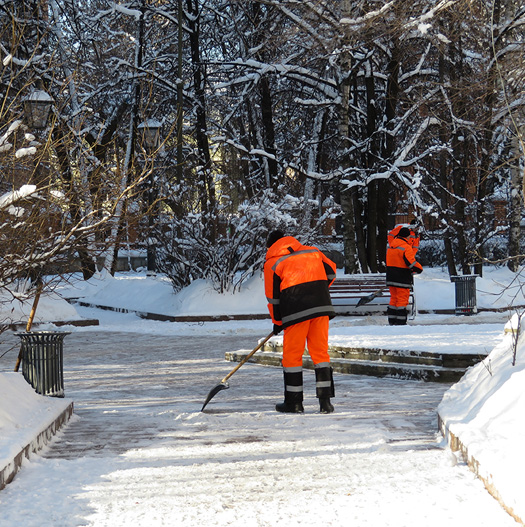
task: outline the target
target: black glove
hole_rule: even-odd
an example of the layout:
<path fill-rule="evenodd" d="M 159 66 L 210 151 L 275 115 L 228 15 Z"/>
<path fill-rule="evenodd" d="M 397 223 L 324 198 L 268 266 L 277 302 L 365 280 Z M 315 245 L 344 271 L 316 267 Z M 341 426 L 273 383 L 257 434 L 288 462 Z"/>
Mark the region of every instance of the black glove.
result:
<path fill-rule="evenodd" d="M 417 274 L 421 274 L 423 271 L 423 269 L 417 267 L 413 267 L 413 273 Z"/>
<path fill-rule="evenodd" d="M 274 324 L 273 327 L 273 334 L 276 335 L 277 335 L 282 331 L 283 327 L 280 325 Z"/>

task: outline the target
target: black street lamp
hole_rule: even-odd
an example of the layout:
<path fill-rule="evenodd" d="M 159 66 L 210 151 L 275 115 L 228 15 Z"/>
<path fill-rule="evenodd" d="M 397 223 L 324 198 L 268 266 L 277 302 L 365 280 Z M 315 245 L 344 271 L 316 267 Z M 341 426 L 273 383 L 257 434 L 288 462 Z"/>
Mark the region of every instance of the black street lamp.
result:
<path fill-rule="evenodd" d="M 148 178 L 148 224 L 149 230 L 147 242 L 147 275 L 154 276 L 156 269 L 156 249 L 155 245 L 156 241 L 152 237 L 152 233 L 155 221 L 155 195 L 153 166 Z M 154 119 L 149 119 L 139 125 L 138 128 L 142 138 L 142 143 L 147 153 L 151 154 L 157 151 L 160 146 L 160 131 L 162 123 Z"/>
<path fill-rule="evenodd" d="M 35 90 L 24 100 L 24 112 L 30 126 L 40 130 L 46 127 L 53 102 L 53 98 L 46 92 L 42 90 Z"/>
<path fill-rule="evenodd" d="M 147 152 L 151 153 L 157 150 L 160 146 L 160 131 L 162 123 L 157 120 L 153 119 L 148 119 L 139 125 L 138 128 L 141 134 L 142 138 L 142 144 L 144 145 Z"/>

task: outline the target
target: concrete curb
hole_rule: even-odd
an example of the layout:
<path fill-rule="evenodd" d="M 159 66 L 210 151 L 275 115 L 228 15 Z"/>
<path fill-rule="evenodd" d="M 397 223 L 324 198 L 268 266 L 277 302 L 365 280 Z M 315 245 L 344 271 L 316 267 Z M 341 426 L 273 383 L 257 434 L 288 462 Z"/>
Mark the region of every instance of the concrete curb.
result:
<path fill-rule="evenodd" d="M 24 446 L 14 458 L 13 460 L 0 470 L 0 491 L 14 479 L 15 475 L 21 468 L 24 458 L 29 459 L 31 454 L 37 452 L 43 448 L 63 425 L 69 421 L 73 413 L 73 402 L 71 402 L 56 418 L 52 423 L 43 430 L 28 444 Z"/>
<path fill-rule="evenodd" d="M 144 319 L 160 321 L 179 322 L 208 322 L 219 321 L 242 320 L 263 320 L 270 319 L 269 314 L 242 314 L 220 315 L 197 315 L 175 316 L 117 307 L 95 304 L 71 298 L 66 300 L 72 304 L 76 304 L 85 307 L 94 308 L 121 313 L 129 313 L 134 314 Z"/>
<path fill-rule="evenodd" d="M 48 324 L 52 324 L 58 327 L 65 326 L 85 327 L 92 326 L 98 326 L 100 323 L 98 319 L 77 319 L 79 320 L 58 321 L 54 321 L 34 322 L 32 326 L 33 328 Z M 9 324 L 8 329 L 15 331 L 25 330 L 27 326 L 27 322 L 17 322 Z"/>
<path fill-rule="evenodd" d="M 479 462 L 468 452 L 468 446 L 461 442 L 461 440 L 450 431 L 448 426 L 438 413 L 438 426 L 441 433 L 447 442 L 453 452 L 460 452 L 464 460 L 467 464 L 469 468 L 483 483 L 488 492 L 495 498 L 509 515 L 521 525 L 525 525 L 524 521 L 515 512 L 512 507 L 508 506 L 505 501 L 505 497 L 501 495 L 499 491 L 494 485 L 490 477 L 486 477 L 482 475 Z"/>

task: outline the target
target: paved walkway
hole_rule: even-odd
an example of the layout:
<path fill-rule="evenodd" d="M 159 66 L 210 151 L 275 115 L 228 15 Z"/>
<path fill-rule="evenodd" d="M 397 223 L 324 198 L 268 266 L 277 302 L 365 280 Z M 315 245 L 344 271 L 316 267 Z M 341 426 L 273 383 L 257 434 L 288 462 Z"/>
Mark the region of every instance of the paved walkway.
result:
<path fill-rule="evenodd" d="M 314 393 L 314 372 L 305 371 L 305 414 L 299 416 L 276 414 L 274 404 L 282 399 L 282 369 L 246 363 L 230 380 L 230 389 L 218 393 L 203 412 L 199 411 L 209 391 L 234 366 L 223 359 L 226 351 L 254 348 L 254 335 L 177 336 L 104 332 L 93 330 L 75 332 L 65 338 L 65 393 L 75 401 L 75 417 L 43 455 L 45 459 L 17 476 L 0 497 L 6 527 L 15 527 L 25 521 L 23 512 L 44 506 L 53 510 L 53 518 L 37 525 L 47 527 L 82 525 L 122 527 L 132 524 L 168 526 L 281 525 L 345 525 L 346 519 L 359 526 L 481 526 L 508 525 L 506 515 L 465 466 L 458 469 L 443 464 L 447 457 L 438 439 L 436 408 L 448 385 L 349 375 L 336 375 L 335 414 L 320 415 Z M 68 508 L 76 512 L 73 523 Z M 61 506 L 52 505 L 59 495 Z M 321 510 L 326 521 L 318 522 Z M 3 371 L 6 357 L 0 361 Z"/>
<path fill-rule="evenodd" d="M 76 418 L 46 453 L 46 457 L 73 457 L 114 455 L 148 444 L 158 436 L 180 438 L 189 434 L 193 438 L 203 436 L 203 441 L 213 440 L 213 433 L 208 437 L 191 429 L 182 431 L 172 417 L 178 413 L 199 411 L 208 393 L 235 365 L 223 361 L 226 351 L 252 348 L 256 340 L 250 336 L 193 337 L 147 335 L 90 331 L 73 333 L 64 339 L 65 396 L 74 400 Z M 350 412 L 354 420 L 379 420 L 394 434 L 393 443 L 403 444 L 434 441 L 437 429 L 435 410 L 449 384 L 431 385 L 421 382 L 389 380 L 336 374 L 337 395 L 334 401 L 338 414 L 345 415 Z M 282 374 L 280 368 L 267 368 L 247 363 L 230 380 L 231 388 L 216 395 L 206 408 L 206 413 L 265 411 L 273 411 L 274 404 L 282 399 Z M 306 412 L 317 412 L 313 373 L 305 370 Z M 8 372 L 13 353 L 0 359 L 1 370 Z M 232 439 L 239 431 L 231 430 Z"/>
<path fill-rule="evenodd" d="M 206 434 L 192 428 L 182 430 L 172 417 L 175 413 L 199 411 L 207 394 L 234 365 L 224 362 L 224 353 L 229 350 L 253 346 L 253 337 L 178 337 L 119 334 L 101 333 L 74 333 L 65 340 L 65 393 L 75 401 L 75 413 L 80 419 L 74 421 L 46 453 L 46 457 L 102 456 L 119 454 L 149 444 L 160 436 L 181 440 L 201 438 L 201 442 L 213 441 L 213 430 Z M 393 433 L 392 443 L 413 448 L 435 441 L 437 426 L 435 409 L 448 385 L 434 386 L 416 382 L 384 381 L 370 377 L 336 376 L 338 394 L 334 401 L 338 412 L 351 412 L 354 421 L 379 420 Z M 272 411 L 275 403 L 281 400 L 282 375 L 280 368 L 264 368 L 247 364 L 231 378 L 231 388 L 216 395 L 206 408 L 208 413 L 263 411 Z M 313 374 L 305 371 L 305 388 L 308 404 L 307 411 L 317 412 Z M 233 441 L 238 437 L 238 430 L 223 430 Z"/>

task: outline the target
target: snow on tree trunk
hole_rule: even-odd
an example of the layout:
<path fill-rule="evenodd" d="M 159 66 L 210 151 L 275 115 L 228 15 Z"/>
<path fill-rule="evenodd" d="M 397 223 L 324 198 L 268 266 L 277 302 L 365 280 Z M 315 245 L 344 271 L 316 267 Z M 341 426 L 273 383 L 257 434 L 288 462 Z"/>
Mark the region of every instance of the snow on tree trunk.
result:
<path fill-rule="evenodd" d="M 512 141 L 512 150 L 514 154 L 514 161 L 511 170 L 511 188 L 509 218 L 509 255 L 508 268 L 514 272 L 518 272 L 520 265 L 520 260 L 518 257 L 520 254 L 520 241 L 521 231 L 520 227 L 524 196 L 522 192 L 522 186 L 525 181 L 525 173 L 521 165 L 522 154 L 520 140 L 517 134 Z"/>
<path fill-rule="evenodd" d="M 104 254 L 104 262 L 103 266 L 109 273 L 114 273 L 114 266 L 118 252 L 118 235 L 125 206 L 126 200 L 126 191 L 129 181 L 129 175 L 132 163 L 138 116 L 138 109 L 141 89 L 138 74 L 142 66 L 144 39 L 144 4 L 142 8 L 138 26 L 138 37 L 135 43 L 134 73 L 132 89 L 132 95 L 133 99 L 130 117 L 125 156 L 120 179 L 119 192 L 113 216 L 109 222 L 110 228 L 110 242 Z"/>
<path fill-rule="evenodd" d="M 340 65 L 341 79 L 340 92 L 341 102 L 339 106 L 339 133 L 341 140 L 341 148 L 343 152 L 342 161 L 343 169 L 348 168 L 349 160 L 348 156 L 345 152 L 348 144 L 349 122 L 350 82 L 351 78 L 348 74 L 351 70 L 351 57 L 349 51 L 350 40 L 348 28 L 342 23 L 343 36 L 342 41 L 342 49 L 340 55 Z M 341 207 L 342 211 L 344 263 L 345 272 L 353 274 L 358 272 L 356 249 L 355 222 L 352 189 L 343 189 L 341 193 Z M 342 18 L 349 17 L 351 8 L 351 2 L 344 0 L 342 7 Z"/>

